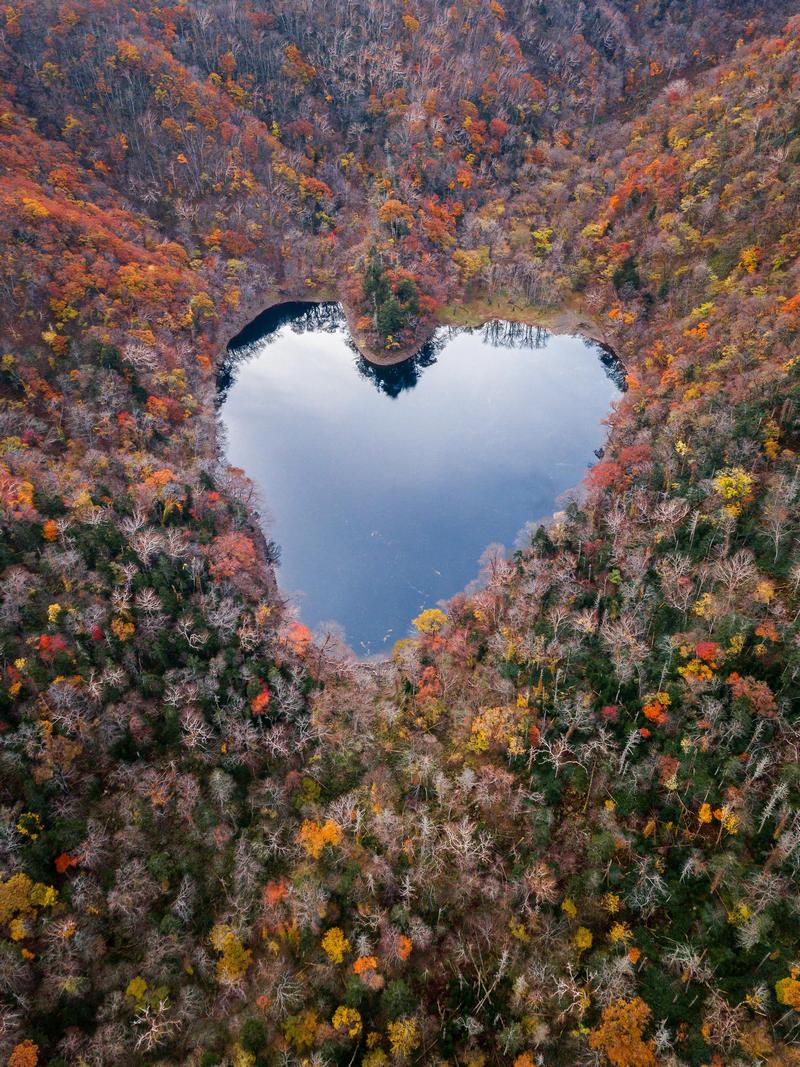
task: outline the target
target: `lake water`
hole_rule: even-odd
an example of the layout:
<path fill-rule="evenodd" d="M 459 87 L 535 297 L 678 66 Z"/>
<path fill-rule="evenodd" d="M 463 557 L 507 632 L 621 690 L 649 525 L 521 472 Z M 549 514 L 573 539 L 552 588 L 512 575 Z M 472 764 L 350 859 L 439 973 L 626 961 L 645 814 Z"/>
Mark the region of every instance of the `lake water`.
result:
<path fill-rule="evenodd" d="M 228 462 L 245 470 L 260 490 L 265 531 L 282 548 L 278 577 L 282 590 L 298 604 L 300 619 L 313 629 L 332 620 L 341 626 L 350 645 L 360 656 L 384 652 L 408 632 L 412 616 L 463 589 L 478 574 L 478 559 L 491 542 L 512 546 L 525 523 L 548 517 L 557 507 L 560 494 L 579 483 L 605 435 L 602 422 L 620 388 L 619 368 L 598 347 L 576 337 L 554 336 L 520 324 L 496 323 L 471 331 L 443 331 L 416 357 L 390 368 L 376 368 L 361 358 L 352 346 L 339 304 L 290 304 L 265 312 L 231 342 L 229 364 L 220 377 L 221 417 L 227 432 Z"/>

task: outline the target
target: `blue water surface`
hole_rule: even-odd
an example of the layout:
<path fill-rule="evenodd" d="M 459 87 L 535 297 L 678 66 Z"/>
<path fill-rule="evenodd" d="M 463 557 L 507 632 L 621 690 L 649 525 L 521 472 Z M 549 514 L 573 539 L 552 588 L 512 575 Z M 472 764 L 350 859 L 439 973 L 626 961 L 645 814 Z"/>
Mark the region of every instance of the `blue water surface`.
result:
<path fill-rule="evenodd" d="M 282 548 L 278 577 L 283 591 L 298 604 L 300 619 L 313 629 L 333 621 L 342 628 L 347 642 L 360 655 L 382 653 L 407 632 L 412 616 L 461 590 L 478 574 L 478 560 L 490 542 L 512 547 L 525 524 L 551 515 L 564 491 L 579 484 L 605 434 L 602 422 L 620 388 L 619 368 L 591 342 L 509 323 L 492 323 L 473 331 L 443 331 L 415 358 L 390 368 L 373 368 L 353 349 L 339 304 L 290 304 L 268 311 L 231 342 L 229 365 L 221 378 L 221 417 L 226 430 L 228 462 L 245 470 L 261 492 L 264 532 Z"/>

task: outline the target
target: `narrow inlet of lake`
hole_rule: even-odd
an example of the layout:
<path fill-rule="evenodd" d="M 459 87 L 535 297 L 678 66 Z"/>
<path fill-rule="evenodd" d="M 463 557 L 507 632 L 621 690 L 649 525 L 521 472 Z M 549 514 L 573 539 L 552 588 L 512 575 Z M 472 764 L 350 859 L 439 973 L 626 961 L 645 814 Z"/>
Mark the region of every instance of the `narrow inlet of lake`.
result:
<path fill-rule="evenodd" d="M 413 359 L 388 368 L 375 368 L 354 351 L 339 304 L 293 304 L 276 307 L 258 318 L 231 343 L 229 366 L 221 377 L 221 418 L 226 431 L 228 462 L 245 470 L 259 488 L 265 532 L 282 548 L 278 577 L 283 591 L 297 603 L 300 620 L 312 628 L 335 621 L 353 650 L 363 656 L 384 652 L 408 632 L 411 617 L 462 590 L 478 574 L 478 560 L 490 542 L 512 547 L 525 524 L 548 517 L 558 506 L 559 495 L 580 482 L 605 434 L 602 423 L 619 391 L 619 370 L 595 344 L 511 323 L 491 323 L 477 330 L 443 331 Z"/>

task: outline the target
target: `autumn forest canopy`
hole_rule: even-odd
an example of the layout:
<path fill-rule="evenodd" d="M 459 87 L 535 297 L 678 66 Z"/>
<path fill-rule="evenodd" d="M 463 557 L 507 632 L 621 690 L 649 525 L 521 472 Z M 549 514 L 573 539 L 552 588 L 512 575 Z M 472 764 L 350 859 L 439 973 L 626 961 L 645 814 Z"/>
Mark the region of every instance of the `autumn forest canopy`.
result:
<path fill-rule="evenodd" d="M 0 1056 L 11 1067 L 102 1067 L 127 1064 L 238 1067 L 446 1067 L 790 1067 L 800 1065 L 800 476 L 800 20 L 789 0 L 455 0 L 202 0 L 20 0 L 0 6 Z M 511 556 L 489 555 L 479 584 L 419 616 L 388 658 L 364 665 L 301 625 L 275 582 L 276 547 L 260 530 L 257 497 L 245 472 L 229 466 L 218 438 L 214 404 L 227 341 L 270 304 L 340 300 L 359 348 L 374 361 L 415 354 L 440 323 L 513 318 L 602 337 L 624 364 L 627 389 L 609 417 L 607 444 L 571 505 Z"/>

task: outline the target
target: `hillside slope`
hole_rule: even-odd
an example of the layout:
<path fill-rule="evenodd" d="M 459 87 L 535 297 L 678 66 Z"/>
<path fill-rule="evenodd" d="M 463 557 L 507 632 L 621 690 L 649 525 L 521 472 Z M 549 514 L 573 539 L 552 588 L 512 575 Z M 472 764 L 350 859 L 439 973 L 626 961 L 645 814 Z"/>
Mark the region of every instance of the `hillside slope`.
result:
<path fill-rule="evenodd" d="M 798 801 L 800 299 L 798 207 L 800 20 L 780 28 L 791 5 L 698 4 L 582 4 L 565 4 L 386 7 L 124 4 L 110 1 L 6 6 L 0 91 L 0 277 L 4 338 L 0 362 L 0 556 L 3 689 L 0 695 L 0 1048 L 10 1064 L 516 1064 L 795 1064 L 800 990 L 797 877 L 800 852 Z M 224 343 L 251 310 L 285 295 L 340 295 L 377 352 L 412 342 L 454 300 L 479 302 L 491 290 L 528 309 L 567 305 L 599 323 L 628 370 L 628 390 L 611 417 L 606 453 L 587 475 L 587 494 L 511 559 L 490 562 L 480 591 L 420 617 L 388 663 L 360 666 L 298 625 L 279 595 L 247 480 L 216 454 L 213 394 Z"/>

